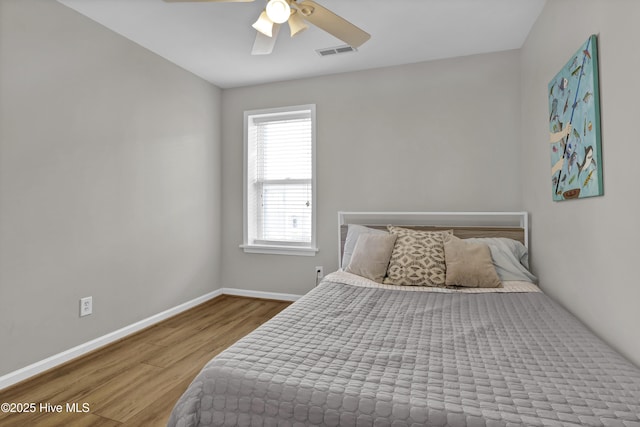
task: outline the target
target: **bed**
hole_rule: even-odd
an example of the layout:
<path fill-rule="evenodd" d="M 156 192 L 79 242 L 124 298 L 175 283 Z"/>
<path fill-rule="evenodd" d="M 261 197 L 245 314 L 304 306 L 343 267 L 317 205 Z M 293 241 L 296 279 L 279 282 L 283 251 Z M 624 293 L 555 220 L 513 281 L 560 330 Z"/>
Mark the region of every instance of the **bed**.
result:
<path fill-rule="evenodd" d="M 314 425 L 339 426 L 579 426 L 640 426 L 640 370 L 601 341 L 569 313 L 539 290 L 532 280 L 502 280 L 499 287 L 436 287 L 387 285 L 344 270 L 327 275 L 320 284 L 294 304 L 211 360 L 201 371 L 176 404 L 169 420 L 169 426 L 291 426 Z M 349 224 L 358 222 L 373 230 L 391 222 L 415 230 L 452 230 L 458 237 L 500 238 L 506 236 L 527 246 L 527 213 L 448 214 L 340 213 L 340 263 L 346 250 Z M 482 226 L 469 227 L 468 222 Z"/>

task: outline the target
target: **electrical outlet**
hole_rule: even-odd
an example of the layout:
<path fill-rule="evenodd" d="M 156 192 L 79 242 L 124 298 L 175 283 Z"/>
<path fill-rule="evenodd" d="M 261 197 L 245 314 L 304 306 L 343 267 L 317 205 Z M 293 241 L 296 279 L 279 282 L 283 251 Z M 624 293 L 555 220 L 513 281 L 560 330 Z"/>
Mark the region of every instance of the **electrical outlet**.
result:
<path fill-rule="evenodd" d="M 323 266 L 316 266 L 315 269 L 317 279 L 322 279 L 323 277 Z"/>
<path fill-rule="evenodd" d="M 81 298 L 80 301 L 80 317 L 86 316 L 92 314 L 92 298 L 90 295 L 89 297 Z"/>

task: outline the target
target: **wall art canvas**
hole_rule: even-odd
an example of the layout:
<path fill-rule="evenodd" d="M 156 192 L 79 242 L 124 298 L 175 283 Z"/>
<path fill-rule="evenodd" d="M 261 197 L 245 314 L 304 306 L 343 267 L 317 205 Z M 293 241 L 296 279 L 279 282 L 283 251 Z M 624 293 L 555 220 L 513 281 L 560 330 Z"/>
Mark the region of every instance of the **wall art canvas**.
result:
<path fill-rule="evenodd" d="M 599 89 L 597 39 L 596 35 L 592 35 L 569 60 L 556 76 L 549 82 L 549 119 L 551 166 L 551 178 L 553 201 L 591 197 L 603 195 Z"/>

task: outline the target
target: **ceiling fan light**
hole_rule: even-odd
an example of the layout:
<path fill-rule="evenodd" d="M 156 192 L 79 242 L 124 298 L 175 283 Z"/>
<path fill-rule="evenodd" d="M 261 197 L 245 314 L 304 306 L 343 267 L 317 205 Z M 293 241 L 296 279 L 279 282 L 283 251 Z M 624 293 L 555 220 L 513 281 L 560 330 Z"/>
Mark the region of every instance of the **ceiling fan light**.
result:
<path fill-rule="evenodd" d="M 280 24 L 285 22 L 288 20 L 291 13 L 291 9 L 289 3 L 285 0 L 270 0 L 266 7 L 266 13 L 269 18 L 272 22 Z"/>
<path fill-rule="evenodd" d="M 294 10 L 289 19 L 288 24 L 290 29 L 291 37 L 293 37 L 308 28 L 304 21 L 295 10 Z"/>
<path fill-rule="evenodd" d="M 271 38 L 273 33 L 273 29 L 274 21 L 270 20 L 265 10 L 260 15 L 258 19 L 252 26 L 255 29 L 261 33 Z"/>

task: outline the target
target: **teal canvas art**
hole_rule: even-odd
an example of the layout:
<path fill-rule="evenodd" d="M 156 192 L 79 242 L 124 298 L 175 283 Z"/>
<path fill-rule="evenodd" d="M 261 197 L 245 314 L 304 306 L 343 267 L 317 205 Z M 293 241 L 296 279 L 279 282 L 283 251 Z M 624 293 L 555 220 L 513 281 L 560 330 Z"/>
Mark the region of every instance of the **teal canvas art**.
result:
<path fill-rule="evenodd" d="M 549 82 L 549 121 L 551 164 L 551 176 L 552 196 L 554 201 L 591 197 L 603 195 L 599 89 L 597 39 L 596 35 L 592 35 L 569 60 L 556 76 Z"/>

